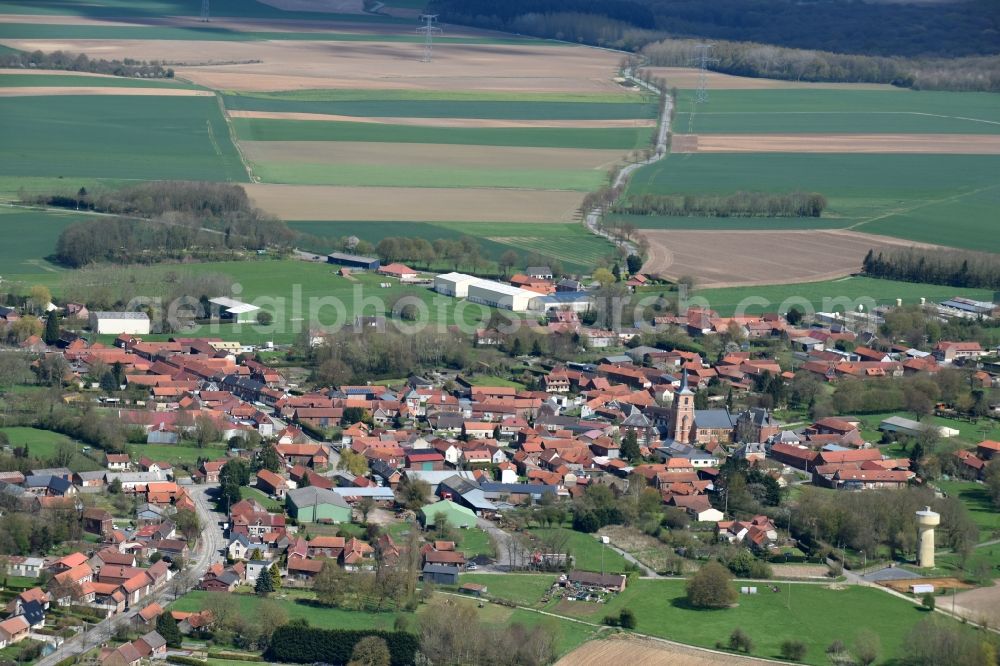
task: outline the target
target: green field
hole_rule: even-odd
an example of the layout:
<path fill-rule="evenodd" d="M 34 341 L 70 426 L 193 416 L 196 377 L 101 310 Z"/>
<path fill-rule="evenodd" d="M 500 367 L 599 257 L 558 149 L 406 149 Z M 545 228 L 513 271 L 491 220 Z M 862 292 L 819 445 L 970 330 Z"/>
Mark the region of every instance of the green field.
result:
<path fill-rule="evenodd" d="M 0 116 L 6 120 L 0 129 L 0 140 L 4 158 L 0 163 L 0 176 L 27 176 L 150 179 L 191 179 L 246 182 L 247 178 L 216 99 L 212 97 L 172 97 L 88 96 L 68 97 L 13 97 L 0 99 Z"/>
<path fill-rule="evenodd" d="M 254 100 L 270 100 L 284 103 L 297 102 L 328 102 L 332 103 L 361 102 L 368 104 L 378 101 L 396 104 L 409 101 L 425 103 L 432 102 L 458 102 L 464 105 L 474 103 L 477 108 L 487 109 L 485 103 L 494 102 L 508 104 L 512 102 L 525 103 L 543 103 L 547 105 L 558 103 L 569 103 L 589 105 L 598 104 L 619 104 L 630 105 L 651 103 L 648 98 L 638 94 L 595 92 L 519 92 L 451 90 L 339 89 L 304 89 L 300 90 L 247 92 L 227 91 L 225 97 L 227 103 L 245 97 Z"/>
<path fill-rule="evenodd" d="M 632 150 L 648 145 L 652 132 L 652 128 L 609 128 L 587 129 L 565 128 L 450 128 L 329 121 L 310 121 L 280 119 L 234 118 L 231 122 L 240 140 L 255 141 L 361 141 L 391 143 L 417 143 L 575 148 L 611 149 Z"/>
<path fill-rule="evenodd" d="M 567 539 L 567 547 L 574 559 L 574 568 L 588 571 L 599 572 L 603 570 L 607 573 L 623 573 L 627 563 L 623 556 L 610 548 L 602 545 L 597 539 L 596 535 L 579 532 L 564 528 L 537 528 L 529 530 L 531 534 L 541 537 L 557 531 L 563 533 Z"/>
<path fill-rule="evenodd" d="M 881 90 L 774 89 L 770 90 L 713 90 L 707 103 L 695 113 L 693 133 L 711 134 L 794 133 L 942 133 L 1000 134 L 1000 96 L 989 93 L 958 93 L 933 91 Z M 693 104 L 694 91 L 680 91 L 675 122 L 680 133 L 688 133 L 690 110 Z"/>
<path fill-rule="evenodd" d="M 478 241 L 483 256 L 492 262 L 498 260 L 504 252 L 514 249 L 523 261 L 531 252 L 559 260 L 570 272 L 589 273 L 600 260 L 613 255 L 614 250 L 609 242 L 586 231 L 582 225 L 573 223 L 501 224 L 477 222 L 442 222 L 432 223 L 399 221 L 371 222 L 296 221 L 289 223 L 289 227 L 296 231 L 322 238 L 334 239 L 353 235 L 375 244 L 383 238 L 392 236 L 422 238 L 432 242 L 438 239 L 454 240 L 469 235 Z M 451 270 L 455 267 L 442 264 L 438 268 Z"/>
<path fill-rule="evenodd" d="M 353 325 L 355 316 L 388 313 L 398 298 L 411 295 L 426 307 L 426 321 L 432 326 L 458 324 L 471 328 L 493 311 L 488 307 L 437 295 L 425 287 L 402 284 L 374 274 L 357 274 L 348 279 L 337 275 L 337 268 L 331 265 L 292 260 L 262 260 L 258 261 L 196 263 L 181 267 L 167 264 L 142 267 L 142 283 L 135 287 L 151 297 L 160 296 L 164 277 L 167 273 L 208 273 L 224 275 L 232 279 L 234 287 L 233 297 L 258 305 L 274 314 L 274 323 L 267 327 L 250 324 L 219 324 L 198 326 L 183 333 L 194 337 L 211 335 L 253 344 L 294 342 L 301 332 L 317 322 L 325 326 Z M 58 297 L 67 285 L 78 279 L 72 270 L 59 273 L 22 276 L 5 276 L 5 281 L 22 279 L 21 287 L 46 283 Z M 171 334 L 155 334 L 147 336 L 150 340 L 170 338 Z M 392 283 L 390 288 L 380 288 L 380 283 Z"/>
<path fill-rule="evenodd" d="M 328 608 L 297 602 L 296 599 L 309 599 L 312 592 L 281 590 L 270 598 L 286 610 L 289 620 L 306 619 L 312 627 L 332 629 L 379 629 L 392 631 L 396 617 L 400 615 L 407 617 L 412 627 L 428 606 L 421 605 L 415 613 L 403 612 L 391 612 L 375 613 Z M 492 604 L 487 604 L 480 608 L 474 599 L 460 601 L 475 608 L 481 622 L 493 624 L 509 624 L 518 623 L 530 627 L 546 622 L 557 634 L 556 649 L 559 654 L 564 654 L 577 647 L 594 635 L 595 628 L 563 619 L 540 615 L 527 610 L 507 608 Z M 173 603 L 169 609 L 192 612 L 202 610 L 207 599 L 214 593 L 201 591 L 191 591 Z M 241 594 L 232 596 L 240 615 L 252 618 L 257 607 L 263 600 L 253 595 Z"/>
<path fill-rule="evenodd" d="M 636 172 L 629 186 L 629 193 L 688 194 L 731 193 L 739 190 L 771 192 L 807 191 L 822 193 L 830 202 L 824 218 L 851 220 L 848 228 L 984 251 L 1000 252 L 1000 235 L 988 232 L 996 218 L 992 204 L 1000 187 L 996 175 L 1000 160 L 992 156 L 954 155 L 887 155 L 758 153 L 754 154 L 676 154 Z M 718 221 L 709 218 L 704 224 L 709 228 Z M 755 220 L 747 223 L 764 225 L 769 220 Z M 730 225 L 739 221 L 723 220 L 719 224 Z M 939 232 L 947 224 L 948 234 Z"/>
<path fill-rule="evenodd" d="M 102 76 L 98 77 L 73 74 L 0 74 L 0 87 L 39 87 L 72 86 L 128 87 L 151 88 L 192 88 L 195 87 L 180 80 L 168 79 L 146 79 L 130 77 L 110 76 Z"/>
<path fill-rule="evenodd" d="M 768 305 L 754 305 L 745 309 L 747 315 L 778 311 L 778 305 L 789 299 L 804 299 L 811 303 L 816 311 L 843 310 L 842 304 L 837 307 L 837 301 L 833 300 L 825 304 L 832 307 L 824 307 L 824 299 L 845 299 L 851 303 L 863 298 L 872 298 L 879 304 L 894 304 L 897 298 L 902 298 L 905 305 L 917 304 L 922 296 L 929 301 L 937 301 L 959 295 L 980 300 L 992 300 L 994 293 L 989 290 L 960 288 L 904 282 L 863 277 L 851 277 L 830 281 L 797 284 L 709 289 L 697 290 L 696 296 L 706 299 L 712 308 L 722 316 L 731 316 L 741 302 L 750 297 L 767 299 Z M 652 287 L 647 290 L 653 294 L 663 290 Z"/>
<path fill-rule="evenodd" d="M 198 458 L 216 458 L 225 457 L 226 447 L 221 445 L 215 445 L 202 448 L 193 445 L 181 444 L 172 445 L 168 444 L 137 444 L 129 446 L 133 457 L 138 458 L 145 456 L 157 462 L 166 462 L 172 465 L 196 465 Z"/>
<path fill-rule="evenodd" d="M 463 118 L 542 120 L 562 119 L 575 120 L 653 118 L 657 107 L 622 96 L 625 102 L 557 101 L 522 100 L 520 95 L 512 94 L 505 100 L 445 99 L 414 99 L 402 96 L 401 100 L 380 95 L 365 99 L 309 100 L 275 96 L 269 93 L 260 96 L 244 94 L 226 94 L 224 101 L 227 109 L 256 111 L 328 114 L 364 117 Z"/>
<path fill-rule="evenodd" d="M 515 169 L 430 166 L 425 167 L 385 164 L 376 165 L 354 164 L 324 164 L 301 162 L 268 162 L 253 163 L 253 173 L 264 182 L 309 185 L 365 186 L 369 187 L 502 188 L 589 191 L 599 188 L 607 178 L 603 171 L 590 168 L 574 169 Z"/>
<path fill-rule="evenodd" d="M 16 447 L 27 445 L 31 456 L 48 462 L 56 452 L 61 443 L 71 443 L 77 451 L 69 465 L 70 469 L 74 471 L 88 471 L 101 469 L 100 465 L 95 461 L 82 453 L 83 446 L 80 442 L 59 433 L 28 427 L 3 427 L 0 431 L 7 435 L 11 445 Z"/>
<path fill-rule="evenodd" d="M 487 594 L 491 597 L 510 601 L 522 606 L 533 607 L 541 607 L 540 601 L 543 595 L 555 582 L 555 576 L 551 574 L 487 574 L 463 573 L 460 577 L 460 583 L 473 583 L 486 585 L 488 589 Z"/>
<path fill-rule="evenodd" d="M 812 664 L 828 664 L 825 648 L 835 640 L 843 640 L 849 647 L 858 633 L 867 628 L 880 636 L 882 648 L 878 663 L 894 663 L 901 655 L 906 635 L 926 614 L 914 605 L 876 589 L 852 586 L 837 591 L 823 585 L 794 584 L 789 598 L 787 582 L 780 585 L 780 593 L 773 593 L 766 585 L 758 585 L 758 595 L 740 595 L 738 608 L 719 610 L 698 610 L 687 606 L 683 581 L 631 580 L 625 592 L 600 605 L 586 602 L 563 602 L 546 610 L 599 622 L 604 615 L 613 614 L 626 607 L 634 612 L 638 621 L 637 632 L 706 647 L 714 647 L 717 641 L 725 642 L 733 629 L 739 627 L 747 633 L 754 643 L 753 656 L 779 658 L 781 642 L 791 639 L 804 641 L 809 648 L 804 662 Z"/>
<path fill-rule="evenodd" d="M 859 220 L 823 217 L 789 218 L 742 217 L 734 218 L 708 217 L 692 217 L 622 214 L 612 214 L 606 217 L 608 226 L 629 223 L 640 229 L 691 230 L 772 230 L 833 229 L 845 228 Z"/>
<path fill-rule="evenodd" d="M 76 222 L 87 219 L 87 215 L 5 208 L 0 208 L 0 233 L 6 239 L 17 239 L 17 242 L 0 242 L 0 264 L 2 275 L 17 274 L 51 273 L 57 269 L 43 259 L 54 252 L 57 240 L 63 229 Z"/>
<path fill-rule="evenodd" d="M 284 507 L 283 503 L 270 497 L 262 491 L 252 487 L 244 486 L 240 488 L 240 495 L 241 499 L 253 499 L 270 511 L 279 513 L 283 513 Z"/>

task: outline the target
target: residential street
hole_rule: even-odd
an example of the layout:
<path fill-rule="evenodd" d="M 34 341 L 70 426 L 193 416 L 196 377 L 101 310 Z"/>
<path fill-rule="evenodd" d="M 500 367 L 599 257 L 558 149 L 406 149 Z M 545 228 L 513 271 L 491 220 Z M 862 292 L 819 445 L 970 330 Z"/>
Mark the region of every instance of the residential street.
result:
<path fill-rule="evenodd" d="M 126 613 L 106 619 L 92 626 L 89 630 L 66 641 L 58 650 L 36 662 L 36 666 L 51 666 L 68 657 L 84 653 L 110 640 L 119 624 L 131 621 L 141 608 L 155 601 L 164 606 L 194 587 L 211 564 L 222 559 L 221 551 L 225 543 L 220 521 L 224 516 L 213 511 L 207 492 L 218 487 L 217 485 L 185 486 L 195 503 L 197 513 L 202 524 L 202 533 L 193 552 L 193 557 L 182 573 L 160 590 L 143 600 L 141 607 L 131 608 Z"/>

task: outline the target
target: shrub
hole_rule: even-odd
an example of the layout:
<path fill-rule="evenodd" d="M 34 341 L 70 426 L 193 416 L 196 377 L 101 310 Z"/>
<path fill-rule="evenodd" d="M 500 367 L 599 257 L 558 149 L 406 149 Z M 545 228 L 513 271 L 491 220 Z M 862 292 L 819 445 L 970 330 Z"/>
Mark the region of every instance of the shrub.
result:
<path fill-rule="evenodd" d="M 933 593 L 925 593 L 922 597 L 921 601 L 922 605 L 926 610 L 933 611 L 936 605 L 936 600 Z"/>
<path fill-rule="evenodd" d="M 208 662 L 206 661 L 179 655 L 167 655 L 166 661 L 170 663 L 179 664 L 185 666 L 207 666 Z"/>
<path fill-rule="evenodd" d="M 734 629 L 730 635 L 728 645 L 730 650 L 737 651 L 742 651 L 749 654 L 753 648 L 753 643 L 749 636 L 740 628 Z"/>
<path fill-rule="evenodd" d="M 631 609 L 623 608 L 620 612 L 618 622 L 621 627 L 625 629 L 634 630 L 637 624 L 637 621 L 634 613 Z"/>
<path fill-rule="evenodd" d="M 783 658 L 792 661 L 802 661 L 806 654 L 807 650 L 807 646 L 803 642 L 795 640 L 786 640 L 781 645 L 781 654 Z"/>

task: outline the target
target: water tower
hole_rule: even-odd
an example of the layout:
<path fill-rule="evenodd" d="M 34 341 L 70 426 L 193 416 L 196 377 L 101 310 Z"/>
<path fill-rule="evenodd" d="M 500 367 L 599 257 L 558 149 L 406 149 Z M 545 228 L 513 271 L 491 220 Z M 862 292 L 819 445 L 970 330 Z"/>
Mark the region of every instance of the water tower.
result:
<path fill-rule="evenodd" d="M 935 565 L 935 553 L 934 530 L 940 523 L 940 515 L 931 510 L 929 506 L 924 509 L 916 512 L 919 534 L 919 566 L 922 568 L 933 568 Z"/>

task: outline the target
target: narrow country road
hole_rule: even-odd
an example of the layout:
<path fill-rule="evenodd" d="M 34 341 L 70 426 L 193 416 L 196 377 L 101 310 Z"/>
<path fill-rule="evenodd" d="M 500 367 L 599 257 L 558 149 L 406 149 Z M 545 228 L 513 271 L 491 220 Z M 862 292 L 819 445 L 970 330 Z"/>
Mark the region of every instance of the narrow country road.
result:
<path fill-rule="evenodd" d="M 631 80 L 637 85 L 657 94 L 665 94 L 665 103 L 658 127 L 654 154 L 646 160 L 626 165 L 619 172 L 613 184 L 615 188 L 621 187 L 635 170 L 654 163 L 664 158 L 667 153 L 667 140 L 670 130 L 670 119 L 674 101 L 671 96 L 658 88 L 635 77 L 631 70 L 626 70 L 624 74 L 625 78 Z M 585 218 L 585 223 L 589 231 L 625 248 L 629 254 L 639 254 L 638 249 L 635 244 L 630 241 L 614 238 L 607 232 L 601 230 L 598 225 L 604 211 L 600 206 L 586 213 Z"/>
<path fill-rule="evenodd" d="M 112 638 L 119 624 L 130 621 L 142 607 L 154 602 L 164 604 L 174 600 L 194 587 L 213 563 L 222 560 L 221 550 L 226 546 L 220 522 L 224 516 L 212 510 L 208 492 L 215 489 L 217 485 L 186 486 L 186 489 L 195 503 L 196 511 L 202 525 L 202 533 L 192 553 L 192 559 L 185 568 L 174 580 L 144 599 L 141 607 L 133 607 L 124 613 L 104 620 L 92 626 L 86 631 L 69 639 L 53 653 L 38 660 L 35 666 L 53 666 L 63 659 L 85 653 Z"/>

